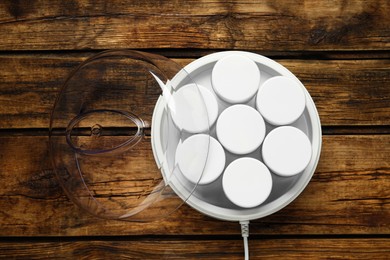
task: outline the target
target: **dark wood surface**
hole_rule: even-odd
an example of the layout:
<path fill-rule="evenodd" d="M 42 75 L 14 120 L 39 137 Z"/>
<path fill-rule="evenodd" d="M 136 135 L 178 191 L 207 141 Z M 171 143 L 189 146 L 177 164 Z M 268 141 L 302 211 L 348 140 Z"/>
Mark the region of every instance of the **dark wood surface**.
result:
<path fill-rule="evenodd" d="M 276 214 L 254 221 L 250 226 L 250 259 L 390 259 L 390 32 L 390 1 L 240 1 L 74 1 L 0 1 L 0 258 L 9 259 L 75 258 L 192 259 L 243 259 L 243 250 L 239 224 L 216 220 L 201 214 L 185 205 L 169 217 L 157 222 L 139 223 L 98 219 L 75 206 L 65 195 L 58 183 L 49 160 L 48 147 L 49 114 L 59 89 L 65 78 L 80 62 L 104 49 L 130 48 L 164 55 L 184 65 L 203 55 L 221 50 L 246 50 L 269 56 L 290 69 L 304 84 L 316 103 L 321 119 L 323 134 L 323 146 L 320 162 L 311 182 L 299 198 Z M 151 167 L 153 161 L 138 167 Z"/>

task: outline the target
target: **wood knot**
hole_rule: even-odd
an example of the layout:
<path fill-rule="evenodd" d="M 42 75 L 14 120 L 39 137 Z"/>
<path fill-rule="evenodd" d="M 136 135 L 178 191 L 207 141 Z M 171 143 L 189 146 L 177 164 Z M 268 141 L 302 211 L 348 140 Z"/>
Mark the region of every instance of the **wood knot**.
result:
<path fill-rule="evenodd" d="M 59 184 L 57 180 L 53 170 L 47 169 L 48 170 L 43 170 L 37 174 L 31 176 L 29 180 L 25 182 L 23 186 L 27 187 L 29 190 L 29 196 L 39 198 L 55 198 L 60 196 L 63 194 Z"/>

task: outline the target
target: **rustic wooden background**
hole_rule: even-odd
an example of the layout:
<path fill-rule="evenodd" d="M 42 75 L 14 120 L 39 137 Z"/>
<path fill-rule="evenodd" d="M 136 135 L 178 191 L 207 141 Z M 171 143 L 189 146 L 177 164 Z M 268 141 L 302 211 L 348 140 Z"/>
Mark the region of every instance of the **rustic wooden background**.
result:
<path fill-rule="evenodd" d="M 67 74 L 83 60 L 102 50 L 121 48 L 137 49 L 164 55 L 184 64 L 203 55 L 222 50 L 246 50 L 265 55 L 278 61 L 296 74 L 306 86 L 318 108 L 323 127 L 323 149 L 319 165 L 311 182 L 299 198 L 281 211 L 265 218 L 254 221 L 250 227 L 250 254 L 252 259 L 390 259 L 390 1 L 384 0 L 328 1 L 306 0 L 232 1 L 206 0 L 194 1 L 92 1 L 82 0 L 62 1 L 58 0 L 14 1 L 0 1 L 0 259 L 25 258 L 29 259 L 52 258 L 126 258 L 161 259 L 165 258 L 236 259 L 243 258 L 243 247 L 238 224 L 216 220 L 203 215 L 186 206 L 168 218 L 158 222 L 136 223 L 102 220 L 87 214 L 69 201 L 59 186 L 48 159 L 48 134 L 49 114 L 58 90 Z"/>

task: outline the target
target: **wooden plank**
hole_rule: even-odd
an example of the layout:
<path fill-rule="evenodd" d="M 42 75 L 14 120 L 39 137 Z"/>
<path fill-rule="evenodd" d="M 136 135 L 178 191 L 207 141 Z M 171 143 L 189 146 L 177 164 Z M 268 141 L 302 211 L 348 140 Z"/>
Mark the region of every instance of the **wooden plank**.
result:
<path fill-rule="evenodd" d="M 47 128 L 49 124 L 50 112 L 53 106 L 58 92 L 67 76 L 85 57 L 72 57 L 62 56 L 62 60 L 55 56 L 47 55 L 43 57 L 38 55 L 35 60 L 32 55 L 22 56 L 16 59 L 11 56 L 2 56 L 0 68 L 4 69 L 1 73 L 0 101 L 2 106 L 0 128 L 27 128 L 42 127 Z M 20 116 L 19 120 L 15 119 Z"/>
<path fill-rule="evenodd" d="M 212 240 L 206 239 L 196 240 L 196 238 L 136 239 L 122 239 L 110 241 L 105 240 L 59 241 L 55 242 L 47 241 L 0 242 L 0 258 L 26 258 L 31 259 L 52 258 L 93 259 L 98 258 L 111 259 L 115 258 L 144 259 L 238 259 L 243 258 L 243 247 L 242 242 L 237 235 L 237 239 L 231 240 L 216 239 Z M 390 253 L 390 239 L 382 238 L 367 239 L 363 238 L 350 239 L 336 238 L 331 239 L 305 238 L 290 239 L 270 238 L 254 239 L 250 238 L 249 242 L 250 254 L 250 259 L 358 259 L 386 259 Z"/>
<path fill-rule="evenodd" d="M 262 219 L 253 221 L 250 234 L 390 234 L 390 135 L 361 135 L 341 136 L 323 136 L 323 149 L 319 165 L 309 185 L 297 200 L 279 212 Z M 0 138 L 1 164 L 0 178 L 5 185 L 0 185 L 0 235 L 5 236 L 71 236 L 144 235 L 151 234 L 155 235 L 228 234 L 239 234 L 239 224 L 215 220 L 201 214 L 186 206 L 182 206 L 179 211 L 160 221 L 148 223 L 132 223 L 99 219 L 88 214 L 71 203 L 64 195 L 54 175 L 48 158 L 47 145 L 47 138 L 36 136 L 20 136 L 4 137 Z M 154 165 L 153 158 L 150 162 L 145 164 L 150 166 Z"/>
<path fill-rule="evenodd" d="M 384 50 L 390 47 L 389 17 L 390 5 L 387 0 L 379 0 L 343 2 L 334 1 L 328 2 L 309 1 L 297 2 L 287 0 L 281 1 L 248 1 L 232 2 L 204 0 L 179 2 L 165 1 L 147 1 L 139 2 L 118 0 L 108 3 L 102 0 L 91 3 L 83 0 L 71 1 L 31 1 L 24 3 L 10 0 L 0 3 L 0 29 L 1 33 L 0 50 L 60 50 L 126 48 L 177 48 L 240 49 L 270 51 L 375 50 Z"/>
<path fill-rule="evenodd" d="M 292 71 L 303 82 L 313 98 L 319 111 L 323 126 L 336 125 L 368 126 L 375 125 L 390 126 L 390 89 L 388 85 L 390 78 L 390 60 L 386 59 L 370 60 L 317 60 L 282 59 L 276 60 Z M 69 73 L 83 60 L 92 54 L 82 54 L 62 55 L 0 55 L 0 69 L 1 73 L 0 88 L 0 128 L 47 128 L 49 124 L 49 117 L 58 91 Z M 143 109 L 151 115 L 154 104 L 146 99 Z M 187 64 L 193 60 L 189 59 L 175 59 L 175 61 L 183 65 Z M 115 99 L 116 103 L 120 101 Z"/>

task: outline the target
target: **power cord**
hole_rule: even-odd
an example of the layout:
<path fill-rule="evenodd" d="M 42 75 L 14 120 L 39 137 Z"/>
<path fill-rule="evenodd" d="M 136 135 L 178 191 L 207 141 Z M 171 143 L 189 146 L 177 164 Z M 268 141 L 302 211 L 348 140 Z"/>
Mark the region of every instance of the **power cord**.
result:
<path fill-rule="evenodd" d="M 242 237 L 243 237 L 244 247 L 245 260 L 249 260 L 249 248 L 248 244 L 249 230 L 249 221 L 240 221 Z"/>

